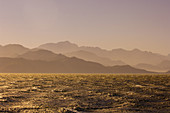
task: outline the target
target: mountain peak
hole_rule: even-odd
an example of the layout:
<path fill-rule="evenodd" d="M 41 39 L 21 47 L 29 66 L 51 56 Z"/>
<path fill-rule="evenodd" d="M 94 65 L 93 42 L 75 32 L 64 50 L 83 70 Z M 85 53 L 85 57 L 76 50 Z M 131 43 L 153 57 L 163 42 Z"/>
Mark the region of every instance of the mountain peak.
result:
<path fill-rule="evenodd" d="M 52 51 L 56 53 L 64 53 L 72 51 L 76 51 L 78 49 L 78 45 L 75 44 L 68 41 L 61 41 L 63 42 L 53 43 L 47 43 L 39 46 L 38 48 L 44 49 Z"/>
<path fill-rule="evenodd" d="M 68 45 L 69 46 L 73 46 L 77 47 L 79 46 L 75 44 L 68 41 L 62 41 L 55 44 L 58 44 L 56 45 L 67 46 Z"/>
<path fill-rule="evenodd" d="M 18 44 L 9 44 L 2 47 L 8 48 L 12 48 L 10 47 L 15 48 L 13 47 L 20 48 L 27 48 L 22 45 Z"/>
<path fill-rule="evenodd" d="M 29 49 L 19 44 L 10 44 L 2 46 L 0 48 L 0 57 L 16 57 L 16 56 L 24 53 L 28 51 Z"/>
<path fill-rule="evenodd" d="M 118 49 L 113 49 L 110 51 L 115 52 L 125 52 L 129 51 L 122 48 L 116 48 Z"/>
<path fill-rule="evenodd" d="M 42 50 L 37 50 L 29 51 L 23 54 L 18 56 L 18 58 L 22 58 L 30 60 L 38 60 L 51 61 L 60 59 L 64 59 L 67 57 L 65 56 L 60 54 L 56 54 L 48 50 L 46 50 L 40 49 Z"/>
<path fill-rule="evenodd" d="M 60 43 L 65 44 L 74 44 L 69 41 L 60 41 L 62 42 L 57 42 L 58 45 Z"/>
<path fill-rule="evenodd" d="M 143 52 L 139 49 L 135 48 L 136 49 L 130 50 L 133 52 Z"/>

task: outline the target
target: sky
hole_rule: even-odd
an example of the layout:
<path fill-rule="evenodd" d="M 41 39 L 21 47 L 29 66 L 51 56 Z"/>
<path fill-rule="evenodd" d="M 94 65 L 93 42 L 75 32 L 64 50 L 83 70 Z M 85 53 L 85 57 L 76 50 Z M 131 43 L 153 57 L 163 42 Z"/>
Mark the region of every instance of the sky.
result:
<path fill-rule="evenodd" d="M 75 43 L 79 45 L 92 46 L 97 46 L 109 50 L 117 48 L 123 48 L 129 50 L 137 48 L 143 50 L 150 51 L 167 55 L 170 54 L 170 0 L 0 0 L 0 44 L 4 45 L 12 43 L 18 44 L 22 44 L 27 47 L 33 48 L 45 43 L 56 43 L 62 41 L 69 41 Z"/>

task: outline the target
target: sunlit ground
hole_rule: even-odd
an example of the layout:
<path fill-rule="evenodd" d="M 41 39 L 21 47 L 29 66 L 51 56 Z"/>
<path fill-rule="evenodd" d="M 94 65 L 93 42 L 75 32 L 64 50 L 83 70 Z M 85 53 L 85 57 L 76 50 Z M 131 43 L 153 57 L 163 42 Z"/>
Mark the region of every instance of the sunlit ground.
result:
<path fill-rule="evenodd" d="M 138 74 L 134 75 L 130 74 L 0 74 L 0 112 L 62 112 L 68 112 L 72 113 L 77 112 L 96 112 L 100 113 L 121 112 L 135 113 L 138 112 L 156 112 L 165 113 L 169 112 L 170 108 L 170 75 L 161 75 L 147 74 L 149 75 L 142 74 Z"/>

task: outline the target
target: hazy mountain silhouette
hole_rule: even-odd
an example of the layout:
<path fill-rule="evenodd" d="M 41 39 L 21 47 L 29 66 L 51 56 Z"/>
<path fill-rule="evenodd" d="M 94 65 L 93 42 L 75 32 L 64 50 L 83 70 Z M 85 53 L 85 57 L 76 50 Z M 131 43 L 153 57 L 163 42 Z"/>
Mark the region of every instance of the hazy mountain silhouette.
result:
<path fill-rule="evenodd" d="M 64 55 L 71 57 L 75 57 L 86 60 L 86 61 L 90 61 L 95 62 L 102 64 L 106 66 L 110 66 L 121 65 L 126 65 L 124 62 L 120 61 L 114 61 L 108 58 L 102 57 L 100 57 L 93 53 L 87 51 L 81 50 L 79 51 L 72 52 L 70 53 L 65 53 Z"/>
<path fill-rule="evenodd" d="M 17 44 L 8 44 L 10 45 L 0 46 L 0 57 L 15 57 L 28 51 L 29 49 L 21 45 Z"/>
<path fill-rule="evenodd" d="M 62 42 L 54 43 L 50 43 L 44 44 L 39 46 L 38 48 L 40 48 L 52 51 L 56 53 L 64 53 L 71 52 L 79 50 L 79 47 L 75 44 L 69 42 L 69 41 L 66 41 Z"/>
<path fill-rule="evenodd" d="M 162 72 L 163 71 L 164 72 L 168 70 L 166 69 L 162 69 L 158 66 L 149 64 L 141 63 L 134 66 L 135 67 L 141 69 L 150 70 L 148 71 L 153 71 Z"/>
<path fill-rule="evenodd" d="M 33 60 L 40 61 L 41 59 L 41 62 L 50 61 L 54 61 L 57 63 L 56 61 L 64 61 L 70 57 L 63 56 L 62 54 L 69 56 L 74 57 L 72 56 L 77 57 L 84 60 L 89 61 L 95 62 L 106 66 L 120 65 L 124 65 L 123 61 L 126 61 L 126 63 L 132 65 L 136 68 L 152 71 L 165 71 L 170 70 L 170 59 L 169 61 L 170 55 L 166 56 L 150 52 L 143 51 L 136 49 L 129 51 L 122 49 L 115 49 L 110 51 L 97 47 L 93 47 L 79 46 L 70 42 L 66 41 L 67 42 L 51 43 L 41 45 L 39 48 L 30 49 L 18 44 L 11 44 L 4 46 L 0 46 L 0 57 L 1 57 L 22 58 L 28 60 L 26 61 Z M 56 53 L 63 53 L 61 54 L 55 54 Z M 46 50 L 42 50 L 42 48 L 44 49 Z M 93 71 L 96 72 L 98 71 Z M 111 72 L 113 71 L 108 71 Z"/>
<path fill-rule="evenodd" d="M 170 70 L 170 60 L 165 60 L 163 61 L 156 66 L 160 67 L 162 69 Z"/>
<path fill-rule="evenodd" d="M 46 50 L 43 50 L 39 49 L 41 50 L 36 49 L 35 50 L 31 50 L 23 54 L 18 56 L 18 58 L 22 58 L 30 60 L 41 60 L 46 61 L 61 60 L 68 58 L 67 57 L 61 54 L 56 54 L 50 51 Z"/>
<path fill-rule="evenodd" d="M 99 63 L 91 62 L 76 58 L 77 57 L 67 57 L 63 55 L 61 55 L 55 54 L 49 51 L 43 50 L 40 50 L 36 51 L 30 51 L 19 56 L 24 58 L 5 58 L 1 57 L 0 60 L 0 72 L 11 73 L 149 73 L 149 71 L 146 71 L 141 69 L 137 69 L 127 65 L 121 66 L 113 66 L 107 67 L 100 64 Z M 52 60 L 48 60 L 49 57 Z"/>
<path fill-rule="evenodd" d="M 147 70 L 152 71 L 160 71 L 164 72 L 170 70 L 170 61 L 169 60 L 165 60 L 160 63 L 156 65 L 146 64 L 139 64 L 135 66 L 134 67 Z"/>
<path fill-rule="evenodd" d="M 130 65 L 136 65 L 140 63 L 143 63 L 155 65 L 163 61 L 163 60 L 167 60 L 170 59 L 170 57 L 162 55 L 159 54 L 146 51 L 142 51 L 138 49 L 130 50 L 131 51 L 125 50 L 120 48 L 120 49 L 107 50 L 99 48 L 100 47 L 95 47 L 79 46 L 75 44 L 71 43 L 67 41 L 64 42 L 55 43 L 51 43 L 45 44 L 39 46 L 38 48 L 41 48 L 46 49 L 52 51 L 56 53 L 69 53 L 82 50 L 85 51 L 92 53 L 100 57 L 108 58 L 115 61 L 115 60 L 119 60 L 126 63 Z"/>

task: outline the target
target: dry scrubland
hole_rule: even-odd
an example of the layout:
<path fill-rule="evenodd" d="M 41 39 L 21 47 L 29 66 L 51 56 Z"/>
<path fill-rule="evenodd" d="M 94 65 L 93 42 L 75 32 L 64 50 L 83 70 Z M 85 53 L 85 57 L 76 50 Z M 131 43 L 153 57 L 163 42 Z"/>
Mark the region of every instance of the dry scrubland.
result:
<path fill-rule="evenodd" d="M 125 74 L 114 74 L 116 75 L 110 74 L 0 74 L 0 112 L 47 112 L 51 113 L 64 112 L 68 113 L 81 112 L 96 112 L 100 113 L 123 112 L 133 113 L 140 112 L 138 113 L 153 112 L 168 113 L 170 110 L 170 91 L 170 75 L 139 74 Z"/>

